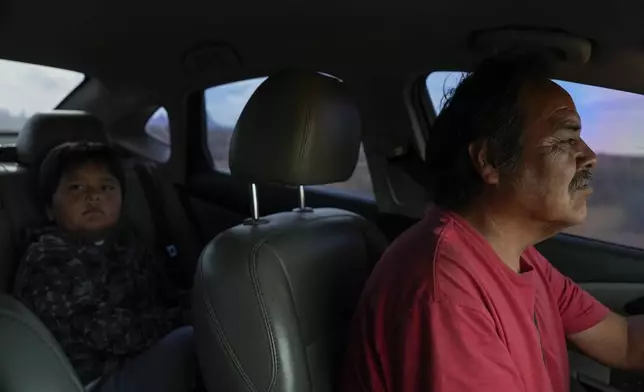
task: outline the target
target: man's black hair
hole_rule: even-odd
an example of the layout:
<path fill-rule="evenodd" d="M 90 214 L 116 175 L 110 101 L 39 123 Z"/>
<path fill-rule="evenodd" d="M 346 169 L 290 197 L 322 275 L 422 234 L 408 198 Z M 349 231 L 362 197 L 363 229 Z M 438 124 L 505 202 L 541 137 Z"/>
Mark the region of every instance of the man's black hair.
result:
<path fill-rule="evenodd" d="M 475 70 L 464 77 L 455 89 L 447 93 L 442 110 L 437 117 L 430 132 L 426 150 L 426 165 L 431 186 L 430 192 L 436 205 L 450 209 L 466 208 L 483 190 L 484 184 L 480 175 L 475 168 L 469 153 L 469 147 L 471 143 L 487 145 L 487 161 L 502 170 L 513 169 L 520 158 L 524 123 L 524 116 L 521 98 L 526 86 L 532 83 L 542 83 L 547 80 L 550 69 L 550 59 L 538 52 L 512 50 L 484 60 Z"/>
<path fill-rule="evenodd" d="M 60 145 L 51 150 L 47 155 L 40 166 L 39 177 L 39 186 L 43 202 L 48 206 L 51 205 L 52 198 L 58 187 L 61 179 L 68 172 L 89 163 L 95 163 L 104 165 L 108 170 L 118 181 L 122 192 L 125 192 L 126 179 L 124 170 L 118 155 L 110 146 L 101 143 L 85 142 L 74 142 Z"/>

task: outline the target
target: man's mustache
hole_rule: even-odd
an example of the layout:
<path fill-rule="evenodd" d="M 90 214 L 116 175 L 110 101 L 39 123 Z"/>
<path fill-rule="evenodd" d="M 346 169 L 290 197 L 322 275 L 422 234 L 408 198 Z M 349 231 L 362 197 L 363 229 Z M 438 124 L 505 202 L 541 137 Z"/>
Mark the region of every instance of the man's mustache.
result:
<path fill-rule="evenodd" d="M 573 179 L 570 185 L 571 190 L 582 188 L 586 186 L 593 180 L 593 173 L 589 169 L 585 169 L 578 172 Z"/>

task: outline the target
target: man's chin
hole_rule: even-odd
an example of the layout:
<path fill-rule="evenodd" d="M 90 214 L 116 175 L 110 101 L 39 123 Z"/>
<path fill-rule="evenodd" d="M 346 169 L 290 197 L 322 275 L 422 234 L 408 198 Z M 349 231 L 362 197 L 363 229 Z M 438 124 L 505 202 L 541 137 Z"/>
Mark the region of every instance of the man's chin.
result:
<path fill-rule="evenodd" d="M 569 226 L 574 226 L 582 224 L 586 221 L 588 209 L 587 208 L 587 203 L 584 199 L 580 204 L 576 206 L 570 211 L 568 219 Z"/>

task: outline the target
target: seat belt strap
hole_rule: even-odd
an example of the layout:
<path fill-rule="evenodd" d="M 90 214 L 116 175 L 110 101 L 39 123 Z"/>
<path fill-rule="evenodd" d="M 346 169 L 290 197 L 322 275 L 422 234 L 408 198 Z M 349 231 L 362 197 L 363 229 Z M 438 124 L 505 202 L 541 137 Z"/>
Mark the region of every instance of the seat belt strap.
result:
<path fill-rule="evenodd" d="M 151 171 L 149 166 L 138 164 L 134 166 L 134 170 L 140 182 L 149 208 L 149 212 L 155 229 L 157 246 L 159 247 L 165 257 L 168 270 L 175 278 L 176 283 L 183 287 L 189 286 L 189 283 L 183 281 L 187 279 L 181 269 L 180 260 L 181 253 L 176 240 L 170 229 L 172 226 L 167 218 L 164 191 Z"/>

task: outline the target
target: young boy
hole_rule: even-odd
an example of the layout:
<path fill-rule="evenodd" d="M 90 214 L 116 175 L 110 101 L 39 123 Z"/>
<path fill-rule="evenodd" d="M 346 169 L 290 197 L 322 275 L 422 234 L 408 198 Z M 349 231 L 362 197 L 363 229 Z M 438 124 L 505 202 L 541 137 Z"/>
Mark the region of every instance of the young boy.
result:
<path fill-rule="evenodd" d="M 125 192 L 125 175 L 117 155 L 107 145 L 92 143 L 68 143 L 53 149 L 43 161 L 39 175 L 39 184 L 48 215 L 56 225 L 44 230 L 39 239 L 30 245 L 19 268 L 15 285 L 15 296 L 34 312 L 52 332 L 66 353 L 84 385 L 94 383 L 93 391 L 189 391 L 194 380 L 195 363 L 191 327 L 176 328 L 181 325 L 180 293 L 170 281 L 159 264 L 132 234 L 119 225 L 123 197 Z"/>

